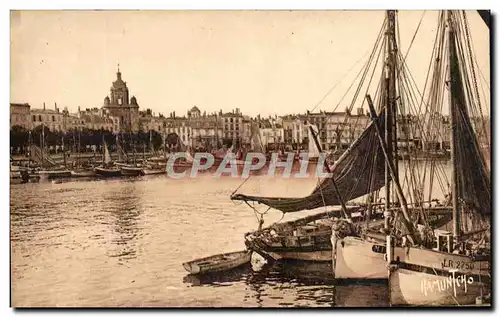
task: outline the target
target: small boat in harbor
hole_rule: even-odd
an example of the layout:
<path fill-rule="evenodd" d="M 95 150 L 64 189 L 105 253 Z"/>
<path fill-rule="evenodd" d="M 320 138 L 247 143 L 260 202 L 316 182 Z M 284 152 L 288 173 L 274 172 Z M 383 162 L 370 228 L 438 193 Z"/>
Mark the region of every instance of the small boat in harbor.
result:
<path fill-rule="evenodd" d="M 120 169 L 122 175 L 125 176 L 141 176 L 145 175 L 143 168 L 135 166 L 121 166 Z"/>
<path fill-rule="evenodd" d="M 120 167 L 113 166 L 112 163 L 108 148 L 106 143 L 103 139 L 104 148 L 103 159 L 103 165 L 101 166 L 95 167 L 94 170 L 97 175 L 101 177 L 118 177 L 122 176 L 122 173 Z"/>
<path fill-rule="evenodd" d="M 153 169 L 147 168 L 143 170 L 145 176 L 146 175 L 155 175 L 166 174 L 166 169 Z"/>
<path fill-rule="evenodd" d="M 202 274 L 214 272 L 218 272 L 232 269 L 240 266 L 250 262 L 252 252 L 249 250 L 244 250 L 246 251 L 241 251 L 221 254 L 203 258 L 188 262 L 183 263 L 183 267 L 191 274 Z"/>
<path fill-rule="evenodd" d="M 71 171 L 70 171 L 66 169 L 55 169 L 53 170 L 42 170 L 38 171 L 38 174 L 41 179 L 47 179 L 49 180 L 63 178 L 70 178 L 71 176 Z"/>
<path fill-rule="evenodd" d="M 96 176 L 96 173 L 94 169 L 90 169 L 82 169 L 72 170 L 71 173 L 71 177 L 77 178 L 86 177 L 92 177 Z"/>
<path fill-rule="evenodd" d="M 106 167 L 102 166 L 100 167 L 95 167 L 94 170 L 96 174 L 97 175 L 103 177 L 117 177 L 122 176 L 121 169 L 116 167 L 110 166 L 112 167 Z"/>

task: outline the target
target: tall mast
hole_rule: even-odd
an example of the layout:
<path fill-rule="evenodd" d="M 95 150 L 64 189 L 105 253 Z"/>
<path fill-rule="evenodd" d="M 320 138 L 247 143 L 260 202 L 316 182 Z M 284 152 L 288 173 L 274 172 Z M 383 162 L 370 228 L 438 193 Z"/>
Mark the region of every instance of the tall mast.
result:
<path fill-rule="evenodd" d="M 166 147 L 166 134 L 164 129 L 163 135 L 163 146 L 164 156 L 166 159 L 166 152 L 167 154 Z M 165 129 L 167 128 L 163 128 Z"/>
<path fill-rule="evenodd" d="M 448 34 L 448 44 L 449 52 L 448 57 L 449 61 L 448 72 L 448 88 L 449 93 L 448 95 L 449 111 L 451 127 L 450 152 L 451 155 L 452 169 L 451 181 L 453 214 L 453 234 L 455 241 L 458 241 L 460 234 L 460 214 L 458 200 L 458 189 L 456 165 L 457 165 L 456 156 L 456 150 L 454 144 L 456 133 L 456 119 L 454 115 L 454 108 L 453 103 L 455 99 L 453 85 L 455 78 L 452 77 L 453 71 L 452 67 L 456 67 L 456 50 L 454 38 L 455 36 L 452 19 L 452 10 L 447 10 Z"/>
<path fill-rule="evenodd" d="M 29 153 L 28 162 L 28 168 L 30 168 L 30 165 L 32 156 L 31 139 L 31 130 L 29 130 L 28 137 L 28 149 Z"/>
<path fill-rule="evenodd" d="M 396 112 L 395 105 L 395 52 L 396 46 L 394 42 L 395 36 L 395 10 L 389 10 L 386 12 L 387 20 L 387 28 L 386 32 L 387 40 L 387 61 L 385 79 L 385 114 L 386 118 L 385 123 L 385 143 L 387 147 L 389 158 L 394 164 L 396 176 L 398 172 L 397 165 L 397 155 L 395 155 L 395 112 Z M 390 209 L 391 191 L 390 179 L 391 181 L 390 167 L 388 162 L 385 163 L 385 217 L 384 226 L 386 230 L 389 229 L 389 219 L 391 215 L 388 211 Z"/>
<path fill-rule="evenodd" d="M 66 155 L 64 143 L 64 136 L 62 136 L 62 147 L 63 159 L 64 165 L 66 168 L 67 164 L 66 159 Z"/>
<path fill-rule="evenodd" d="M 41 138 L 42 136 L 41 145 L 42 147 L 41 152 L 42 156 L 41 161 L 42 168 L 43 167 L 44 161 L 44 155 L 45 143 L 45 139 L 44 126 L 42 123 L 41 127 L 42 125 L 42 133 Z"/>

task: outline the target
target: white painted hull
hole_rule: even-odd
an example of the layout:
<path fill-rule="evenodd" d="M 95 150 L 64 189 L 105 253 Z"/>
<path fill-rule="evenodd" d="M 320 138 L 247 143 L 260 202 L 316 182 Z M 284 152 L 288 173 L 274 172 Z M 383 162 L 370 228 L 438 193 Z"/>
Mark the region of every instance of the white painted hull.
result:
<path fill-rule="evenodd" d="M 342 240 L 336 240 L 336 254 L 334 266 L 335 278 L 338 279 L 375 279 L 380 280 L 388 278 L 387 263 L 385 259 L 385 253 L 377 253 L 372 250 L 374 245 L 383 246 L 385 245 L 383 244 L 371 242 L 355 237 L 346 237 Z"/>
<path fill-rule="evenodd" d="M 476 282 L 470 283 L 464 282 L 453 283 L 450 277 L 429 274 L 402 269 L 398 269 L 391 273 L 389 279 L 390 293 L 390 301 L 391 305 L 396 306 L 408 305 L 413 306 L 445 306 L 472 305 L 476 304 L 476 298 L 481 295 L 481 288 L 484 284 Z"/>
<path fill-rule="evenodd" d="M 468 256 L 418 248 L 394 248 L 395 269 L 389 275 L 390 299 L 391 305 L 422 305 L 426 306 L 441 305 L 475 305 L 477 297 L 488 295 L 491 291 L 491 279 L 489 275 L 489 264 L 487 260 L 475 261 Z M 452 281 L 453 275 L 458 283 Z"/>

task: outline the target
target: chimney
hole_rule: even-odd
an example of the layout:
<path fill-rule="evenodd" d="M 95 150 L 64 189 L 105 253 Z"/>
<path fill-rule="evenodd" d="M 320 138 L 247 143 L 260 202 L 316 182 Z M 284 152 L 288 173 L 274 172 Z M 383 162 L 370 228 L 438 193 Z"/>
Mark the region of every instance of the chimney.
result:
<path fill-rule="evenodd" d="M 45 104 L 45 102 L 43 102 L 43 110 L 45 110 L 46 109 Z"/>

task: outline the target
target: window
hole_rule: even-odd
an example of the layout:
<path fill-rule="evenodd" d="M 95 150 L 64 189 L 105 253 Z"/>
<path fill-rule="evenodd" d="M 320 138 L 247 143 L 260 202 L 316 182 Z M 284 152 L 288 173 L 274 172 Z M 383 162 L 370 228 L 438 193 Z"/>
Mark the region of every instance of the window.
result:
<path fill-rule="evenodd" d="M 233 118 L 230 118 L 230 122 L 233 123 Z"/>
<path fill-rule="evenodd" d="M 52 115 L 52 121 L 55 122 L 55 117 L 56 116 Z"/>
<path fill-rule="evenodd" d="M 36 122 L 36 116 L 34 115 L 32 115 L 32 121 L 35 122 Z"/>

